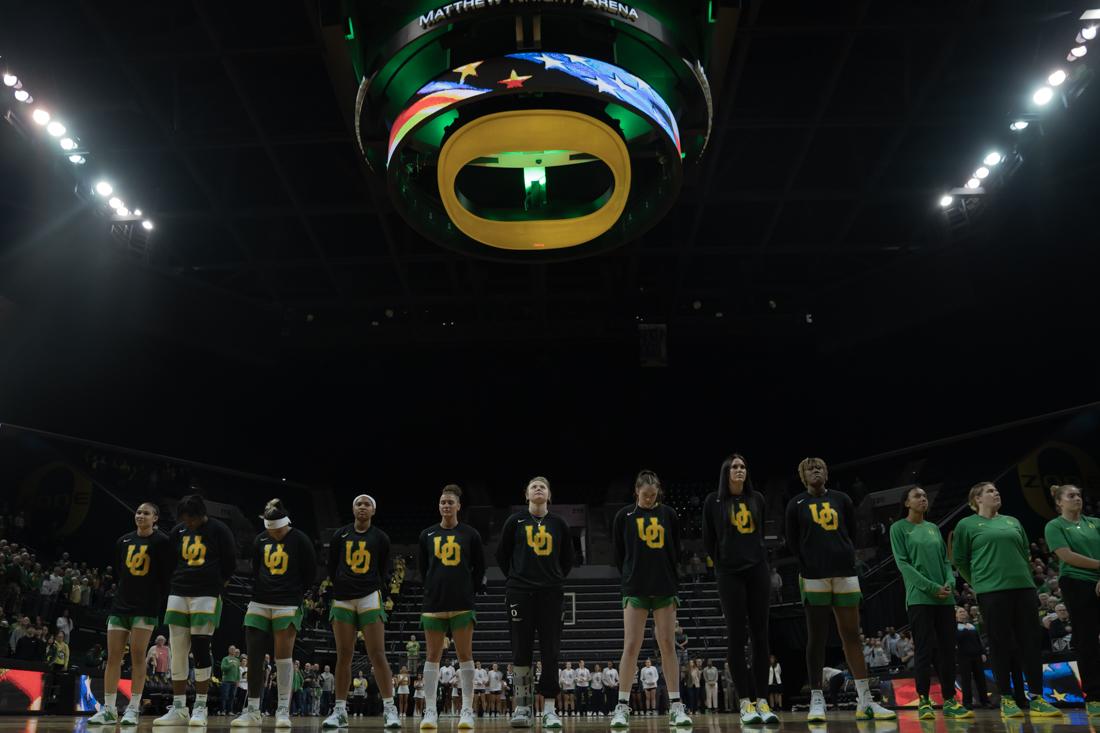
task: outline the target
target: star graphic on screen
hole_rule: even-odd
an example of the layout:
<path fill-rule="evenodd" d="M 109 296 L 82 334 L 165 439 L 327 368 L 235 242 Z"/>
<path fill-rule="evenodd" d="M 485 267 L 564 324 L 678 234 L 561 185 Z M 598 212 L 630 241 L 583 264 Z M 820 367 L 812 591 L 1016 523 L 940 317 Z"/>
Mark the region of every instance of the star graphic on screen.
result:
<path fill-rule="evenodd" d="M 618 97 L 618 87 L 608 83 L 602 78 L 598 77 L 596 79 L 596 85 L 600 93 L 609 94 Z"/>
<path fill-rule="evenodd" d="M 482 61 L 468 63 L 452 70 L 452 72 L 460 74 L 459 84 L 463 83 L 468 76 L 477 76 L 477 72 L 476 69 L 484 62 Z"/>
<path fill-rule="evenodd" d="M 1056 691 L 1052 691 L 1051 694 L 1058 702 L 1065 702 L 1068 696 L 1067 693 L 1064 693 Z"/>
<path fill-rule="evenodd" d="M 524 82 L 532 77 L 529 75 L 521 76 L 517 75 L 516 69 L 512 69 L 509 77 L 498 81 L 497 83 L 506 85 L 506 88 L 513 89 L 522 88 Z"/>
<path fill-rule="evenodd" d="M 558 60 L 550 57 L 544 54 L 536 56 L 535 59 L 542 62 L 547 70 L 558 68 L 565 68 L 565 64 Z"/>

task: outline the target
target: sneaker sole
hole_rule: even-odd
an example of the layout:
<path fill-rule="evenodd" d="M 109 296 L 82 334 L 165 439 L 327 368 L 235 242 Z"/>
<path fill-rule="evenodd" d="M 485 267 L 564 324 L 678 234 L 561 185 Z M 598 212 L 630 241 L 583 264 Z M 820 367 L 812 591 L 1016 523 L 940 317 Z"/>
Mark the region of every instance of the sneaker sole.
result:
<path fill-rule="evenodd" d="M 1044 712 L 1028 711 L 1031 717 L 1049 718 L 1058 717 L 1064 717 L 1062 711 L 1057 710 L 1052 712 Z"/>
<path fill-rule="evenodd" d="M 816 715 L 814 716 L 808 715 L 806 719 L 808 723 L 809 722 L 826 722 L 827 720 L 826 716 L 822 715 L 818 716 Z"/>
<path fill-rule="evenodd" d="M 437 724 L 427 723 L 429 724 L 421 723 L 418 730 L 424 731 L 433 730 L 437 730 L 438 727 Z"/>

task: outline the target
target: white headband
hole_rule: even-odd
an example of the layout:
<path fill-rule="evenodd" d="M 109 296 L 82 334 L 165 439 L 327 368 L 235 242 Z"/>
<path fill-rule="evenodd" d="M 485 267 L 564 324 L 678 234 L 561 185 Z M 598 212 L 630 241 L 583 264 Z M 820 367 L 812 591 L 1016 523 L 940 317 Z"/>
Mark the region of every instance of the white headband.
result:
<path fill-rule="evenodd" d="M 289 517 L 283 517 L 283 518 L 272 520 L 264 519 L 265 528 L 270 530 L 284 527 L 290 525 L 290 521 Z"/>
<path fill-rule="evenodd" d="M 353 499 L 353 511 L 356 503 L 359 499 L 364 498 L 368 499 L 371 503 L 375 511 L 377 511 L 377 504 L 374 498 L 369 495 L 365 494 L 360 494 Z"/>

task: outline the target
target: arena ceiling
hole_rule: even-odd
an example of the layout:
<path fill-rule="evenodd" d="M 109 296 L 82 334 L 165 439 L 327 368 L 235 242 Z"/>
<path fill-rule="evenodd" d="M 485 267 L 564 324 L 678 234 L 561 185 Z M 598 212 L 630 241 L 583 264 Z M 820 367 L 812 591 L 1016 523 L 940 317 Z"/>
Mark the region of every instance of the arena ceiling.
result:
<path fill-rule="evenodd" d="M 641 239 L 607 255 L 551 265 L 502 264 L 463 257 L 423 240 L 395 214 L 382 187 L 367 175 L 351 132 L 354 79 L 340 49 L 337 4 L 312 0 L 279 7 L 261 3 L 19 0 L 5 4 L 1 52 L 82 128 L 96 149 L 157 222 L 148 244 L 123 251 L 129 267 L 191 302 L 212 303 L 261 319 L 284 344 L 304 346 L 381 341 L 511 340 L 635 333 L 638 324 L 663 324 L 686 333 L 738 330 L 795 339 L 834 305 L 859 312 L 911 286 L 930 258 L 974 239 L 971 227 L 951 227 L 936 203 L 945 190 L 962 184 L 979 157 L 1026 102 L 1027 89 L 1041 61 L 1060 52 L 1085 6 L 1079 3 L 876 1 L 813 3 L 767 0 L 717 5 L 739 11 L 721 85 L 715 89 L 715 128 L 703 165 L 689 172 L 681 196 L 665 220 Z M 42 205 L 10 178 L 3 186 L 5 218 Z M 955 291 L 954 273 L 941 272 L 942 292 Z M 25 142 L 9 138 L 5 151 Z"/>

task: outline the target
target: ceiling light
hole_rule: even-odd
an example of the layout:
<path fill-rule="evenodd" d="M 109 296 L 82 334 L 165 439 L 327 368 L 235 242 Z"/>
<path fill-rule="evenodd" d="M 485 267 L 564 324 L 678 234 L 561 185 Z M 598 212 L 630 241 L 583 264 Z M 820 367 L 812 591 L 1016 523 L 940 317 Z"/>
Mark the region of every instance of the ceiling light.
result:
<path fill-rule="evenodd" d="M 983 163 L 988 166 L 993 166 L 999 164 L 1003 158 L 999 152 L 994 151 L 987 154 L 983 160 Z"/>
<path fill-rule="evenodd" d="M 121 217 L 126 217 L 130 216 L 130 211 L 124 207 L 120 207 L 115 210 L 117 215 Z"/>
<path fill-rule="evenodd" d="M 980 179 L 984 179 L 988 176 L 990 172 L 988 168 L 984 166 L 982 166 L 975 171 L 974 177 Z"/>
<path fill-rule="evenodd" d="M 7 73 L 3 74 L 3 81 L 4 85 L 10 87 L 14 87 L 18 82 L 18 78 L 14 75 Z"/>
<path fill-rule="evenodd" d="M 1048 77 L 1048 83 L 1052 86 L 1059 86 L 1066 80 L 1067 76 L 1063 70 L 1059 69 L 1051 73 Z"/>
<path fill-rule="evenodd" d="M 1086 55 L 1087 51 L 1087 47 L 1083 45 L 1082 45 L 1071 48 L 1070 55 L 1077 58 L 1080 58 Z"/>
<path fill-rule="evenodd" d="M 1045 105 L 1050 102 L 1053 97 L 1053 90 L 1047 86 L 1043 86 L 1034 92 L 1032 99 L 1035 104 L 1041 106 Z"/>
<path fill-rule="evenodd" d="M 144 220 L 142 223 L 142 227 L 147 230 L 152 230 L 154 227 L 152 220 Z"/>
<path fill-rule="evenodd" d="M 1089 26 L 1084 28 L 1079 32 L 1077 42 L 1080 43 L 1084 43 L 1085 41 L 1094 40 L 1097 35 L 1097 30 L 1096 26 Z"/>
<path fill-rule="evenodd" d="M 35 123 L 39 125 L 46 125 L 50 120 L 50 114 L 45 110 L 40 108 L 33 111 L 32 118 Z"/>
<path fill-rule="evenodd" d="M 970 178 L 965 185 L 966 188 L 975 189 L 980 186 L 980 180 L 977 178 Z"/>
<path fill-rule="evenodd" d="M 65 126 L 56 121 L 52 121 L 47 126 L 47 130 L 49 134 L 55 137 L 60 137 L 65 134 L 66 130 Z"/>
<path fill-rule="evenodd" d="M 123 203 L 120 198 L 116 197 L 111 197 L 108 203 L 111 208 L 117 209 L 123 206 Z"/>
<path fill-rule="evenodd" d="M 79 164 L 84 164 L 87 160 L 81 155 L 76 154 L 69 156 L 70 163 Z"/>
<path fill-rule="evenodd" d="M 139 209 L 134 209 L 133 213 L 134 213 L 135 216 L 142 216 L 142 211 Z"/>
<path fill-rule="evenodd" d="M 944 208 L 950 206 L 953 202 L 953 197 L 949 195 L 943 195 L 939 201 L 939 205 Z"/>
<path fill-rule="evenodd" d="M 32 101 L 29 93 L 26 90 L 21 89 L 14 91 L 14 96 L 17 101 L 23 102 L 27 102 Z"/>
<path fill-rule="evenodd" d="M 74 149 L 77 147 L 77 143 L 71 138 L 67 137 L 61 139 L 59 143 L 63 150 L 69 151 Z"/>
<path fill-rule="evenodd" d="M 1010 129 L 1014 131 L 1021 131 L 1027 128 L 1029 124 L 1027 121 L 1022 120 L 1018 120 L 1010 123 Z"/>
<path fill-rule="evenodd" d="M 113 190 L 111 184 L 106 181 L 100 181 L 95 184 L 95 190 L 99 195 L 104 196 L 110 196 Z"/>

